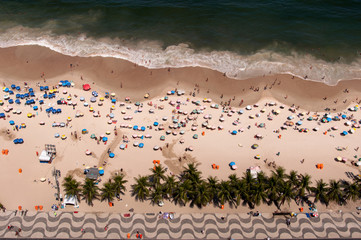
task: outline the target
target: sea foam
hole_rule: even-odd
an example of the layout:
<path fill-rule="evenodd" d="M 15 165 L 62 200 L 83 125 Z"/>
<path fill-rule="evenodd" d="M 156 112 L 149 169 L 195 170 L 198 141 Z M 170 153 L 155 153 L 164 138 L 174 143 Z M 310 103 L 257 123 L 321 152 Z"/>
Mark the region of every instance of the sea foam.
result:
<path fill-rule="evenodd" d="M 242 55 L 228 51 L 217 51 L 195 50 L 191 48 L 186 44 L 182 44 L 174 45 L 163 48 L 161 43 L 153 41 L 144 41 L 132 42 L 119 39 L 102 38 L 98 39 L 88 37 L 82 33 L 77 36 L 67 35 L 57 35 L 48 30 L 20 27 L 14 27 L 0 32 L 0 47 L 4 48 L 9 47 L 25 45 L 36 45 L 43 46 L 65 55 L 85 57 L 93 57 L 97 56 L 118 58 L 130 61 L 144 67 L 155 69 L 156 68 L 203 67 L 215 70 L 224 73 L 229 77 L 242 80 L 248 78 L 271 74 L 291 74 L 309 80 L 320 82 L 330 85 L 334 85 L 341 80 L 361 79 L 361 58 L 349 64 L 338 62 L 328 62 L 318 59 L 311 55 L 299 54 L 295 52 L 287 55 L 266 50 L 262 50 L 250 55 Z"/>

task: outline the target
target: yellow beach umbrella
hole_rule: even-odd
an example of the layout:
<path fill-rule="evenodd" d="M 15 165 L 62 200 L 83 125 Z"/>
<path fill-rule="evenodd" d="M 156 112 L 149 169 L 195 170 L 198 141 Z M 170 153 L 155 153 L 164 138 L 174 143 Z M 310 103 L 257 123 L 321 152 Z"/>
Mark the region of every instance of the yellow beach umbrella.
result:
<path fill-rule="evenodd" d="M 99 99 L 100 101 L 104 101 L 104 97 L 100 97 Z"/>
<path fill-rule="evenodd" d="M 68 95 L 67 100 L 71 100 L 72 98 L 73 97 L 69 96 Z"/>
<path fill-rule="evenodd" d="M 113 104 L 111 108 L 113 110 L 115 110 L 115 106 Z"/>
<path fill-rule="evenodd" d="M 90 109 L 90 112 L 92 112 L 94 111 L 93 107 L 90 107 L 89 111 Z"/>
<path fill-rule="evenodd" d="M 73 119 L 70 117 L 68 117 L 67 120 L 70 121 Z"/>
<path fill-rule="evenodd" d="M 66 135 L 62 135 L 61 138 L 63 140 L 65 140 L 67 138 Z"/>
<path fill-rule="evenodd" d="M 27 116 L 29 118 L 31 118 L 33 115 L 30 113 L 28 113 Z"/>

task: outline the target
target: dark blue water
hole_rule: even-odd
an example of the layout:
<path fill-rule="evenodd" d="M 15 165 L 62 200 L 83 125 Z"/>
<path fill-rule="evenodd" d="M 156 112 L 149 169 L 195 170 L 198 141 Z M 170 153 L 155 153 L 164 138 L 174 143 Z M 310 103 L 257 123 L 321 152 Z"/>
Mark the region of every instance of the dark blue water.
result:
<path fill-rule="evenodd" d="M 347 77 L 357 77 L 360 72 L 359 66 L 361 46 L 361 1 L 312 1 L 254 0 L 245 2 L 233 0 L 215 1 L 84 1 L 77 0 L 45 1 L 2 0 L 0 4 L 1 41 L 3 46 L 26 44 L 39 44 L 67 54 L 84 56 L 93 55 L 121 57 L 151 67 L 174 66 L 188 66 L 195 65 L 208 67 L 226 72 L 231 76 L 236 77 L 260 74 L 261 69 L 277 72 L 291 72 L 297 75 L 307 74 L 311 66 L 315 73 L 309 72 L 316 80 L 324 75 L 331 82 Z M 346 66 L 351 67 L 350 72 L 339 72 Z M 302 71 L 302 64 L 309 64 Z M 328 68 L 322 67 L 326 64 Z M 250 74 L 244 72 L 248 70 Z"/>

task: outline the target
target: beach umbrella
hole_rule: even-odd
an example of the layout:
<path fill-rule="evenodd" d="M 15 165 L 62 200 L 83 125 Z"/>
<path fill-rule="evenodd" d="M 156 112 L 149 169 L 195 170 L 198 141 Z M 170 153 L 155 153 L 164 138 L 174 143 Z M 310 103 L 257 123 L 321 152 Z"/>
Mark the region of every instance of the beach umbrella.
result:
<path fill-rule="evenodd" d="M 302 125 L 303 122 L 301 121 L 299 121 L 295 124 L 300 125 Z"/>
<path fill-rule="evenodd" d="M 254 144 L 250 147 L 253 149 L 256 149 L 260 146 L 258 144 Z"/>
<path fill-rule="evenodd" d="M 294 116 L 290 115 L 292 116 L 288 116 L 287 119 L 290 120 L 294 119 Z"/>
<path fill-rule="evenodd" d="M 136 147 L 140 144 L 138 142 L 134 142 L 133 145 L 135 147 Z"/>
<path fill-rule="evenodd" d="M 247 105 L 246 108 L 246 110 L 251 110 L 253 108 L 249 105 Z"/>
<path fill-rule="evenodd" d="M 351 121 L 347 121 L 345 124 L 345 125 L 350 126 L 351 125 Z"/>
<path fill-rule="evenodd" d="M 110 131 L 106 131 L 106 135 L 110 135 L 112 133 Z"/>
<path fill-rule="evenodd" d="M 109 116 L 110 118 L 114 118 L 114 113 L 110 113 Z"/>
<path fill-rule="evenodd" d="M 343 135 L 345 136 L 349 133 L 347 131 L 343 131 L 342 134 Z"/>
<path fill-rule="evenodd" d="M 65 140 L 67 138 L 66 135 L 62 135 L 61 138 L 63 140 Z"/>
<path fill-rule="evenodd" d="M 10 120 L 9 123 L 10 125 L 14 125 L 16 123 L 12 120 Z"/>
<path fill-rule="evenodd" d="M 91 134 L 90 138 L 93 139 L 96 137 L 95 134 Z"/>
<path fill-rule="evenodd" d="M 198 139 L 198 134 L 194 134 L 193 137 L 194 139 Z"/>
<path fill-rule="evenodd" d="M 256 159 L 260 159 L 260 155 L 256 155 L 255 158 Z"/>
<path fill-rule="evenodd" d="M 158 126 L 160 124 L 158 122 L 154 122 L 153 124 L 154 126 Z"/>
<path fill-rule="evenodd" d="M 29 112 L 27 115 L 28 118 L 31 118 L 32 116 L 31 112 L 30 114 Z"/>
<path fill-rule="evenodd" d="M 125 148 L 125 144 L 121 144 L 120 147 L 120 149 L 124 150 Z"/>
<path fill-rule="evenodd" d="M 308 121 L 312 121 L 313 119 L 313 117 L 311 116 L 307 118 Z"/>
<path fill-rule="evenodd" d="M 90 100 L 90 102 L 96 102 L 96 98 L 95 97 L 91 97 Z"/>
<path fill-rule="evenodd" d="M 163 134 L 160 138 L 160 140 L 165 140 L 165 136 Z"/>
<path fill-rule="evenodd" d="M 347 117 L 347 116 L 343 114 L 341 117 L 343 118 L 341 119 L 346 119 Z"/>
<path fill-rule="evenodd" d="M 145 131 L 146 129 L 143 125 L 141 128 L 141 131 Z"/>
<path fill-rule="evenodd" d="M 110 158 L 114 158 L 115 154 L 112 152 L 110 152 L 109 155 Z"/>
<path fill-rule="evenodd" d="M 109 139 L 107 137 L 103 137 L 102 140 L 104 142 L 105 142 Z"/>
<path fill-rule="evenodd" d="M 180 133 L 182 135 L 186 132 L 183 130 L 181 130 Z"/>
<path fill-rule="evenodd" d="M 236 135 L 237 133 L 236 129 L 235 131 L 234 129 L 231 133 L 232 135 Z"/>
<path fill-rule="evenodd" d="M 138 130 L 138 125 L 135 125 L 133 128 L 133 130 Z"/>
<path fill-rule="evenodd" d="M 143 148 L 144 147 L 144 143 L 140 143 L 138 146 L 140 147 L 138 148 Z"/>
<path fill-rule="evenodd" d="M 235 162 L 230 162 L 229 165 L 232 166 L 236 165 Z"/>

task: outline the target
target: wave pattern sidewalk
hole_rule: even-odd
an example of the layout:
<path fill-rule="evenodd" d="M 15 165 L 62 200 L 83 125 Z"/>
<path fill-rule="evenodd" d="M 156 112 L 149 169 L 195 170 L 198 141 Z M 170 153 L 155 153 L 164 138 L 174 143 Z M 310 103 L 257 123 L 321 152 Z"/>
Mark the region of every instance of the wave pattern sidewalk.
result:
<path fill-rule="evenodd" d="M 229 238 L 240 239 L 262 239 L 269 237 L 273 239 L 312 238 L 361 238 L 361 216 L 356 213 L 321 213 L 318 218 L 307 218 L 305 214 L 299 214 L 297 218 L 292 219 L 290 227 L 287 227 L 284 217 L 275 217 L 266 214 L 259 217 L 252 217 L 246 214 L 231 214 L 227 215 L 215 214 L 176 214 L 173 220 L 158 218 L 158 215 L 140 214 L 134 214 L 126 218 L 123 214 L 93 213 L 79 213 L 59 212 L 56 217 L 53 212 L 28 212 L 26 216 L 21 216 L 12 212 L 0 213 L 0 238 L 15 238 L 15 230 L 8 230 L 7 226 L 11 224 L 16 230 L 19 226 L 22 230 L 19 237 L 26 238 L 77 238 L 90 239 L 94 238 L 121 239 L 126 239 L 128 232 L 133 240 L 138 230 L 145 239 L 225 239 Z M 83 227 L 85 233 L 80 232 Z M 107 231 L 104 226 L 108 226 Z"/>

